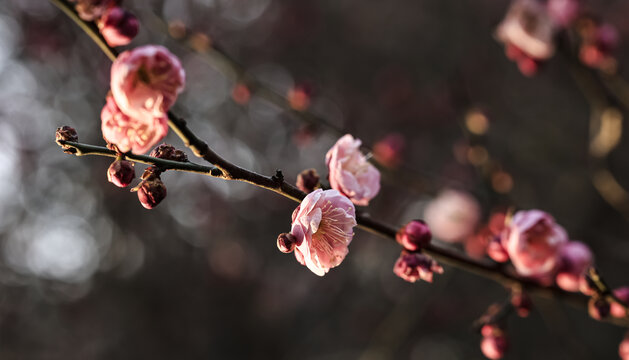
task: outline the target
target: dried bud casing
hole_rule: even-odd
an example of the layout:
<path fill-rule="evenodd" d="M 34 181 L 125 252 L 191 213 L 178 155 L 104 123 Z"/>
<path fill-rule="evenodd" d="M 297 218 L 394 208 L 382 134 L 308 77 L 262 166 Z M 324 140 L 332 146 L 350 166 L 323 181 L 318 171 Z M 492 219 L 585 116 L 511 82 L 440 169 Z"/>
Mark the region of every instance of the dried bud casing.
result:
<path fill-rule="evenodd" d="M 306 193 L 310 193 L 320 186 L 320 177 L 315 169 L 308 169 L 303 171 L 299 174 L 297 178 L 296 185 L 300 190 Z"/>
<path fill-rule="evenodd" d="M 157 158 L 181 162 L 187 162 L 188 160 L 187 155 L 181 150 L 176 149 L 174 146 L 165 143 L 160 145 L 159 145 L 151 151 L 150 156 Z"/>
<path fill-rule="evenodd" d="M 59 141 L 65 141 L 78 142 L 78 136 L 77 131 L 73 128 L 69 126 L 63 126 L 56 129 L 55 136 L 55 140 L 59 146 L 60 146 L 65 150 L 69 150 L 70 148 L 69 146 L 61 144 Z"/>
<path fill-rule="evenodd" d="M 139 23 L 136 17 L 131 13 L 119 7 L 112 7 L 105 12 L 99 22 L 100 31 L 107 42 L 109 46 L 115 47 L 129 44 L 134 37 L 139 33 Z"/>
<path fill-rule="evenodd" d="M 131 184 L 131 183 L 135 177 L 135 173 L 134 164 L 128 160 L 117 159 L 110 165 L 107 171 L 107 175 L 108 181 L 119 187 L 124 188 Z"/>
<path fill-rule="evenodd" d="M 432 239 L 432 235 L 428 226 L 423 220 L 412 220 L 403 227 L 399 229 L 396 235 L 396 241 L 406 249 L 410 251 L 416 251 L 428 245 Z"/>
<path fill-rule="evenodd" d="M 295 248 L 297 239 L 295 236 L 290 233 L 283 233 L 278 236 L 277 241 L 277 246 L 279 250 L 283 253 L 288 253 L 292 252 Z"/>
<path fill-rule="evenodd" d="M 167 193 L 166 187 L 165 185 L 158 176 L 152 176 L 145 180 L 138 186 L 137 191 L 138 198 L 143 207 L 147 209 L 152 209 L 155 207 L 166 197 Z"/>

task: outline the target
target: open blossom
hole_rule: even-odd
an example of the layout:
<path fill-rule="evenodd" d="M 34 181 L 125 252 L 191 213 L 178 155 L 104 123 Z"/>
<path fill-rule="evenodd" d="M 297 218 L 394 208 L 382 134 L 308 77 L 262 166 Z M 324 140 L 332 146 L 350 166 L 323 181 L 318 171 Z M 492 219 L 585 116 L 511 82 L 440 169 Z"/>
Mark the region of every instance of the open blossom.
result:
<path fill-rule="evenodd" d="M 592 265 L 592 252 L 585 244 L 575 241 L 571 241 L 561 247 L 560 254 L 560 263 L 558 273 L 556 276 L 556 282 L 558 286 L 567 291 L 575 292 L 579 291 L 581 281 L 584 281 L 583 277 L 588 268 Z"/>
<path fill-rule="evenodd" d="M 442 192 L 432 201 L 427 206 L 424 213 L 424 219 L 429 226 L 434 236 L 439 239 L 448 242 L 458 242 L 473 234 L 480 219 L 480 207 L 477 201 L 469 194 L 461 191 L 449 189 Z"/>
<path fill-rule="evenodd" d="M 349 197 L 354 204 L 359 205 L 368 205 L 369 201 L 376 196 L 380 189 L 380 173 L 373 165 L 368 162 L 366 158 L 360 151 L 361 141 L 352 137 L 352 135 L 348 134 L 339 139 L 333 147 L 326 153 L 326 163 L 328 167 L 330 186 Z"/>
<path fill-rule="evenodd" d="M 353 227 L 357 225 L 354 206 L 351 201 L 336 190 L 325 190 L 317 189 L 307 195 L 293 213 L 291 233 L 295 238 L 295 255 L 300 264 L 307 266 L 315 275 L 324 276 L 330 269 L 339 265 L 348 253 L 348 247 L 353 237 Z"/>
<path fill-rule="evenodd" d="M 551 274 L 555 270 L 560 260 L 560 250 L 568 241 L 567 233 L 561 226 L 557 224 L 552 216 L 540 210 L 517 211 L 503 236 L 502 243 L 518 273 L 525 276 L 542 278 Z"/>
<path fill-rule="evenodd" d="M 179 93 L 183 90 L 185 82 L 185 73 L 178 58 L 162 46 L 149 45 L 122 52 L 114 62 L 111 69 L 111 90 L 116 103 L 123 113 L 131 117 L 140 118 L 149 116 L 156 117 L 162 117 L 175 102 Z"/>
<path fill-rule="evenodd" d="M 116 145 L 121 152 L 126 152 L 131 151 L 136 154 L 144 154 L 165 137 L 168 131 L 168 121 L 165 116 L 155 117 L 149 116 L 145 116 L 141 118 L 136 118 L 128 116 L 121 111 L 112 97 L 108 95 L 106 104 L 102 110 L 101 115 L 101 127 L 103 136 L 108 142 Z"/>
<path fill-rule="evenodd" d="M 431 283 L 435 272 L 439 274 L 443 273 L 443 269 L 435 260 L 428 256 L 420 253 L 410 253 L 403 251 L 394 266 L 393 272 L 402 279 L 413 283 L 420 279 Z"/>

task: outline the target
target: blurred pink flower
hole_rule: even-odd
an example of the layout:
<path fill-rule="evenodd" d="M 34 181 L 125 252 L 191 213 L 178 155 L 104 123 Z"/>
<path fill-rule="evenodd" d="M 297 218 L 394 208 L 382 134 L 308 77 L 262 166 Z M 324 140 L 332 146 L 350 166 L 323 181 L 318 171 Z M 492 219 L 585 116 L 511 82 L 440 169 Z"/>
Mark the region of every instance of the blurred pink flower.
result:
<path fill-rule="evenodd" d="M 578 292 L 580 288 L 580 284 L 585 273 L 592 264 L 592 253 L 588 246 L 580 242 L 574 241 L 570 241 L 561 247 L 559 255 L 560 257 L 560 263 L 558 272 L 556 276 L 556 282 L 558 286 L 567 291 Z"/>
<path fill-rule="evenodd" d="M 381 164 L 389 168 L 397 168 L 402 162 L 403 153 L 405 149 L 406 145 L 404 137 L 400 134 L 396 133 L 392 133 L 387 135 L 376 143 L 373 147 L 373 157 Z"/>
<path fill-rule="evenodd" d="M 416 251 L 429 245 L 432 238 L 432 235 L 428 226 L 423 220 L 412 220 L 397 231 L 395 240 L 407 250 L 412 251 Z"/>
<path fill-rule="evenodd" d="M 629 331 L 625 336 L 624 338 L 619 345 L 619 350 L 618 348 L 619 355 L 622 360 L 629 360 Z"/>
<path fill-rule="evenodd" d="M 136 17 L 129 12 L 119 7 L 113 7 L 108 9 L 98 23 L 99 29 L 109 46 L 115 47 L 129 44 L 134 37 L 138 34 L 139 28 L 139 23 Z"/>
<path fill-rule="evenodd" d="M 579 13 L 580 6 L 578 0 L 548 0 L 547 5 L 547 9 L 548 13 L 553 20 L 560 26 L 565 27 L 571 24 L 577 17 Z"/>
<path fill-rule="evenodd" d="M 480 345 L 482 353 L 489 359 L 495 360 L 503 358 L 508 348 L 508 343 L 506 335 L 504 331 L 497 326 L 493 324 L 484 325 L 481 331 L 483 338 Z"/>
<path fill-rule="evenodd" d="M 101 115 L 101 127 L 104 139 L 108 142 L 116 145 L 121 152 L 126 152 L 131 151 L 136 154 L 144 154 L 165 137 L 168 130 L 168 121 L 165 116 L 155 117 L 132 118 L 124 114 L 118 107 L 112 96 L 108 96 L 106 104 L 102 110 Z"/>
<path fill-rule="evenodd" d="M 114 62 L 111 69 L 111 91 L 118 106 L 126 115 L 137 118 L 141 118 L 149 116 L 156 117 L 162 117 L 175 102 L 179 93 L 183 90 L 185 82 L 185 73 L 178 58 L 165 48 L 161 46 L 147 45 L 123 52 Z"/>
<path fill-rule="evenodd" d="M 560 250 L 568 241 L 567 233 L 561 226 L 557 224 L 552 216 L 540 210 L 517 211 L 502 237 L 502 243 L 518 273 L 525 276 L 542 278 L 552 274 L 556 269 L 560 259 Z"/>
<path fill-rule="evenodd" d="M 359 205 L 368 205 L 369 201 L 376 196 L 380 189 L 380 173 L 373 165 L 368 162 L 366 158 L 360 151 L 361 141 L 353 138 L 349 133 L 339 139 L 333 147 L 326 153 L 326 163 L 328 167 L 330 186 L 349 197 L 354 204 Z"/>
<path fill-rule="evenodd" d="M 324 276 L 330 269 L 339 265 L 348 253 L 348 247 L 353 237 L 353 227 L 357 225 L 354 206 L 351 201 L 336 190 L 325 190 L 317 189 L 307 195 L 293 213 L 291 233 L 296 239 L 295 255 L 300 264 L 307 266 L 315 275 Z"/>
<path fill-rule="evenodd" d="M 435 272 L 439 274 L 443 273 L 443 269 L 435 260 L 428 256 L 420 253 L 410 253 L 403 251 L 394 266 L 393 271 L 397 276 L 409 282 L 413 283 L 420 279 L 431 283 Z"/>
<path fill-rule="evenodd" d="M 549 58 L 554 54 L 555 48 L 553 38 L 556 30 L 554 22 L 550 17 L 545 7 L 538 0 L 516 0 L 512 4 L 508 12 L 503 20 L 497 28 L 496 35 L 498 39 L 507 45 L 511 44 L 519 49 L 530 58 L 537 60 L 544 60 Z"/>
<path fill-rule="evenodd" d="M 629 305 L 629 287 L 624 286 L 614 289 L 613 292 L 614 296 L 624 303 L 624 304 Z M 612 302 L 611 305 L 610 312 L 613 317 L 619 318 L 623 318 L 627 316 L 627 314 L 624 307 L 616 302 Z M 629 354 L 629 348 L 628 350 L 628 356 Z"/>
<path fill-rule="evenodd" d="M 451 242 L 457 242 L 462 241 L 474 232 L 480 220 L 480 207 L 476 199 L 467 193 L 456 190 L 449 189 L 443 191 L 434 199 L 427 206 L 424 213 L 424 219 L 429 226 L 434 236 L 442 241 Z"/>

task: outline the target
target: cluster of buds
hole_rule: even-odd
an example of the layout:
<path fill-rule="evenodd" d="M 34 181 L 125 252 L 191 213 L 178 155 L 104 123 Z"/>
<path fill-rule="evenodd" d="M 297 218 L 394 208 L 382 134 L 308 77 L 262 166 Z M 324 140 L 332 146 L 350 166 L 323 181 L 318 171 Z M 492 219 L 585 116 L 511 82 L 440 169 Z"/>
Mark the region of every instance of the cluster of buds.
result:
<path fill-rule="evenodd" d="M 138 34 L 139 28 L 139 22 L 135 16 L 120 6 L 121 0 L 71 0 L 76 3 L 75 8 L 80 18 L 86 21 L 95 21 L 101 34 L 109 46 L 115 47 L 129 44 L 134 37 Z"/>
<path fill-rule="evenodd" d="M 393 272 L 401 278 L 409 282 L 415 282 L 420 279 L 428 282 L 432 282 L 434 273 L 443 273 L 443 268 L 433 259 L 427 255 L 420 253 L 421 250 L 429 245 L 432 237 L 429 227 L 423 220 L 412 220 L 404 226 L 400 228 L 396 234 L 396 241 L 404 248 L 394 266 Z"/>
<path fill-rule="evenodd" d="M 496 324 L 485 324 L 481 329 L 482 338 L 480 346 L 482 353 L 488 358 L 494 360 L 503 358 L 508 348 L 508 342 L 506 334 L 503 328 L 502 328 Z"/>
<path fill-rule="evenodd" d="M 590 67 L 611 73 L 615 72 L 617 66 L 617 62 L 613 55 L 618 45 L 618 34 L 615 28 L 609 24 L 603 23 L 585 15 L 576 22 L 576 29 L 580 39 L 579 57 L 582 63 Z"/>

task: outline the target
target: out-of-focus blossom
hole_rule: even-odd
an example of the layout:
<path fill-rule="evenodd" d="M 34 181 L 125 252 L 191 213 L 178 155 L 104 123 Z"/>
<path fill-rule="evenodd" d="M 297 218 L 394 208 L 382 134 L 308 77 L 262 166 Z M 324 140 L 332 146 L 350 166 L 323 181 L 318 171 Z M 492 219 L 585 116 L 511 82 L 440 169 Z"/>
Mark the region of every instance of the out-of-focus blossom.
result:
<path fill-rule="evenodd" d="M 424 213 L 424 219 L 429 226 L 434 236 L 439 239 L 448 242 L 458 242 L 463 240 L 474 232 L 477 225 L 480 219 L 480 207 L 476 199 L 467 193 L 457 190 L 449 189 L 442 192 L 434 199 L 427 206 Z"/>
<path fill-rule="evenodd" d="M 519 317 L 528 317 L 529 314 L 532 308 L 533 304 L 530 297 L 524 292 L 520 290 L 521 291 L 514 291 L 511 297 L 511 303 L 517 313 Z"/>
<path fill-rule="evenodd" d="M 92 21 L 96 20 L 102 16 L 109 8 L 117 6 L 122 0 L 70 0 L 76 3 L 75 7 L 80 18 L 86 21 Z"/>
<path fill-rule="evenodd" d="M 413 283 L 420 279 L 428 282 L 432 282 L 434 273 L 443 274 L 443 268 L 433 259 L 427 255 L 419 253 L 410 253 L 403 251 L 394 266 L 393 271 L 399 277 L 409 282 Z"/>
<path fill-rule="evenodd" d="M 619 345 L 619 350 L 618 348 L 619 355 L 622 360 L 629 360 L 629 331 L 625 336 L 624 338 Z"/>
<path fill-rule="evenodd" d="M 119 7 L 113 7 L 108 9 L 98 23 L 98 26 L 101 33 L 109 46 L 115 47 L 129 44 L 139 31 L 139 23 L 136 17 L 131 13 Z"/>
<path fill-rule="evenodd" d="M 577 24 L 578 32 L 581 38 L 581 45 L 579 55 L 581 61 L 586 65 L 590 67 L 610 71 L 615 70 L 616 65 L 616 61 L 613 54 L 617 48 L 619 40 L 618 34 L 615 28 L 609 24 L 601 24 L 595 20 L 584 16 Z"/>
<path fill-rule="evenodd" d="M 101 115 L 101 129 L 104 137 L 108 142 L 116 145 L 121 152 L 126 152 L 131 151 L 136 154 L 144 154 L 165 137 L 168 131 L 168 119 L 164 116 L 155 117 L 145 115 L 140 118 L 131 117 L 123 113 L 117 105 L 112 96 L 108 96 L 106 104 L 102 110 Z"/>
<path fill-rule="evenodd" d="M 595 296 L 589 300 L 588 305 L 588 310 L 589 314 L 593 319 L 600 320 L 607 317 L 610 313 L 610 309 L 611 307 L 609 302 L 602 298 L 597 296 Z"/>
<path fill-rule="evenodd" d="M 296 238 L 295 256 L 300 263 L 306 266 L 315 274 L 321 276 L 325 275 L 330 269 L 339 265 L 348 253 L 348 247 L 353 237 L 353 227 L 357 225 L 354 206 L 351 201 L 336 190 L 325 190 L 317 189 L 307 195 L 293 213 L 291 234 Z"/>
<path fill-rule="evenodd" d="M 629 286 L 625 286 L 613 290 L 613 295 L 625 304 L 625 305 L 629 304 Z M 627 312 L 625 311 L 625 307 L 620 304 L 616 302 L 611 302 L 610 312 L 613 317 L 622 318 L 627 317 Z"/>
<path fill-rule="evenodd" d="M 416 251 L 428 245 L 433 237 L 427 224 L 421 220 L 412 220 L 397 231 L 396 236 L 396 241 L 408 251 Z"/>
<path fill-rule="evenodd" d="M 556 282 L 558 286 L 567 291 L 578 292 L 580 287 L 580 283 L 586 271 L 592 264 L 592 254 L 590 249 L 583 243 L 575 241 L 571 241 L 561 247 L 560 254 L 560 263 L 558 272 L 556 276 Z"/>
<path fill-rule="evenodd" d="M 483 354 L 488 358 L 494 360 L 503 358 L 508 348 L 508 343 L 506 333 L 501 328 L 494 324 L 485 324 L 481 330 L 482 338 L 480 347 Z"/>
<path fill-rule="evenodd" d="M 359 205 L 368 205 L 369 201 L 375 197 L 380 189 L 380 172 L 371 164 L 367 160 L 360 150 L 361 141 L 353 138 L 349 133 L 339 139 L 333 147 L 326 153 L 326 163 L 328 167 L 330 186 L 349 197 L 354 204 Z"/>
<path fill-rule="evenodd" d="M 518 273 L 525 276 L 541 278 L 546 277 L 554 272 L 560 261 L 560 250 L 568 241 L 567 233 L 561 226 L 557 224 L 552 216 L 540 210 L 531 210 L 527 211 L 520 211 L 515 214 L 502 239 L 502 243 Z"/>
<path fill-rule="evenodd" d="M 236 84 L 232 90 L 232 94 L 231 94 L 233 101 L 237 103 L 237 104 L 244 105 L 248 103 L 251 97 L 251 92 L 247 86 L 245 84 L 239 83 L 240 84 Z"/>
<path fill-rule="evenodd" d="M 185 83 L 185 73 L 178 58 L 165 48 L 161 46 L 147 45 L 123 52 L 114 62 L 111 69 L 111 90 L 116 103 L 123 113 L 131 117 L 139 118 L 154 117 L 163 117 L 176 100 L 179 93 L 183 90 Z"/>
<path fill-rule="evenodd" d="M 318 187 L 320 187 L 320 179 L 318 174 L 315 169 L 307 169 L 298 174 L 296 182 L 296 186 L 302 191 L 306 193 L 309 193 L 313 191 Z"/>
<path fill-rule="evenodd" d="M 573 23 L 579 14 L 580 5 L 578 0 L 548 0 L 547 5 L 547 11 L 550 16 L 559 26 L 566 27 Z"/>
<path fill-rule="evenodd" d="M 401 134 L 394 133 L 387 135 L 382 139 L 375 143 L 373 147 L 373 155 L 377 162 L 386 167 L 391 168 L 397 168 L 402 162 L 403 155 L 406 145 L 404 138 Z"/>
<path fill-rule="evenodd" d="M 539 2 L 535 0 L 516 0 L 512 4 L 506 16 L 497 29 L 496 34 L 497 38 L 505 44 L 506 53 L 509 59 L 516 61 L 522 73 L 528 76 L 532 75 L 536 72 L 540 62 L 549 59 L 554 54 L 555 48 L 553 39 L 556 31 L 556 26 L 543 5 Z"/>
<path fill-rule="evenodd" d="M 169 144 L 164 144 L 159 145 L 152 150 L 150 154 L 151 157 L 174 161 L 183 162 L 187 162 L 188 160 L 187 155 L 181 150 L 177 149 L 173 146 Z"/>
<path fill-rule="evenodd" d="M 135 171 L 133 162 L 127 161 L 128 160 L 117 159 L 110 165 L 107 171 L 107 175 L 108 181 L 119 187 L 124 188 L 131 184 L 131 183 L 135 177 Z"/>
<path fill-rule="evenodd" d="M 500 235 L 501 235 L 505 225 L 505 214 L 502 212 L 493 212 L 486 226 L 482 227 L 473 235 L 466 238 L 464 244 L 466 253 L 472 257 L 477 258 L 481 258 L 487 254 L 496 261 L 501 262 L 506 262 L 508 259 L 508 255 L 500 243 Z"/>
<path fill-rule="evenodd" d="M 138 198 L 143 207 L 147 209 L 152 209 L 158 205 L 167 195 L 167 190 L 165 184 L 163 183 L 158 175 L 151 175 L 146 178 L 133 190 L 137 191 Z"/>
<path fill-rule="evenodd" d="M 312 94 L 312 89 L 308 86 L 302 85 L 300 86 L 296 86 L 290 89 L 287 94 L 287 99 L 289 104 L 292 109 L 299 111 L 303 111 L 307 110 L 310 105 L 311 98 Z"/>

